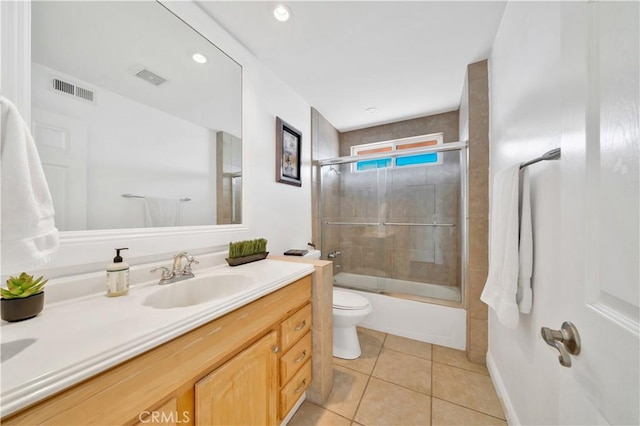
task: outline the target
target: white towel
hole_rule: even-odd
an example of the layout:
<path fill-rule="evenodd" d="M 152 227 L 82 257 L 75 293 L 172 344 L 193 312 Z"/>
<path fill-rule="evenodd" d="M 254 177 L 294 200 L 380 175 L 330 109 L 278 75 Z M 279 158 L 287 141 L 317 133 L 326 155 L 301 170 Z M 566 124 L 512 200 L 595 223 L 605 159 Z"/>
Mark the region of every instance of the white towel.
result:
<path fill-rule="evenodd" d="M 513 165 L 497 173 L 494 179 L 491 203 L 489 247 L 489 268 L 487 280 L 480 299 L 493 308 L 502 324 L 510 328 L 514 328 L 518 325 L 519 315 L 516 298 L 518 286 L 519 266 L 518 240 L 519 236 L 518 202 L 519 198 L 519 165 Z"/>
<path fill-rule="evenodd" d="M 177 199 L 160 198 L 152 197 L 145 197 L 145 218 L 147 227 L 158 227 L 177 226 L 179 217 L 179 200 Z"/>
<path fill-rule="evenodd" d="M 1 217 L 2 226 L 1 239 L 2 274 L 20 272 L 39 267 L 53 258 L 58 248 L 58 232 L 54 223 L 54 210 L 52 200 L 36 147 L 28 126 L 20 115 L 16 107 L 7 99 L 0 95 L 0 139 Z"/>
<path fill-rule="evenodd" d="M 531 280 L 533 264 L 533 243 L 529 176 L 529 172 L 526 166 L 520 173 L 520 221 L 519 244 L 519 270 L 517 300 L 520 313 L 530 313 L 532 306 L 532 297 Z"/>

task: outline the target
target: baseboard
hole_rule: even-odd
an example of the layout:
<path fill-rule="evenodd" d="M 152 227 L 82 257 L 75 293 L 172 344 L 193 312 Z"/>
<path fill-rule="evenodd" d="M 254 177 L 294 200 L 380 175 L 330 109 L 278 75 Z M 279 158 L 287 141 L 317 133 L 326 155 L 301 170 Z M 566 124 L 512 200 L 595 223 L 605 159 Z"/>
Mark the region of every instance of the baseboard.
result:
<path fill-rule="evenodd" d="M 503 408 L 508 425 L 512 426 L 521 425 L 514 407 L 510 399 L 503 381 L 500 375 L 494 360 L 490 351 L 487 352 L 486 363 L 492 381 L 495 389 Z"/>

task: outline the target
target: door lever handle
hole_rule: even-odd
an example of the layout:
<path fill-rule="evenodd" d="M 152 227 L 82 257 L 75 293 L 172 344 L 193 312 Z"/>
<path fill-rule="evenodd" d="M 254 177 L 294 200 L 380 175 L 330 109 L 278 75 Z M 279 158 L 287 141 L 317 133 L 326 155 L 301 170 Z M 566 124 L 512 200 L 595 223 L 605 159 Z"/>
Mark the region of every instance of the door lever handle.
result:
<path fill-rule="evenodd" d="M 580 337 L 577 328 L 571 322 L 564 322 L 562 325 L 560 330 L 553 330 L 546 327 L 541 327 L 541 334 L 544 341 L 549 345 L 557 349 L 560 353 L 559 360 L 560 364 L 565 367 L 571 367 L 572 364 L 570 354 L 577 355 L 580 353 L 581 346 Z"/>

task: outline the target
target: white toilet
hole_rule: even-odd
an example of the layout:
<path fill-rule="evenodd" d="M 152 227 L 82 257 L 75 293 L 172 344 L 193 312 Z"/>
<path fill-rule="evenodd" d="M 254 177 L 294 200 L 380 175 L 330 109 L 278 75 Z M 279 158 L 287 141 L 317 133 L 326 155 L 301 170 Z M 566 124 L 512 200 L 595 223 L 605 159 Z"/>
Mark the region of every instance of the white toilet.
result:
<path fill-rule="evenodd" d="M 333 293 L 333 356 L 345 359 L 356 359 L 362 354 L 356 329 L 356 325 L 365 319 L 373 310 L 371 305 L 368 299 L 355 293 L 334 288 Z M 318 250 L 311 250 L 303 257 L 313 259 L 320 259 L 322 253 Z"/>
<path fill-rule="evenodd" d="M 365 319 L 372 311 L 372 307 L 367 298 L 352 292 L 337 289 L 333 289 L 333 356 L 345 359 L 356 359 L 362 354 L 356 329 L 356 325 Z"/>

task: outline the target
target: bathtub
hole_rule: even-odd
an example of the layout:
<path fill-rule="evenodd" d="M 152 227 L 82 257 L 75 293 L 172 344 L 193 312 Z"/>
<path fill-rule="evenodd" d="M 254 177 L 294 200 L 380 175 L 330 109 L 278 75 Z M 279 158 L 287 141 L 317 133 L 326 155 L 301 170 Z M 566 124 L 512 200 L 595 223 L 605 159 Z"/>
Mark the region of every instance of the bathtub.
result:
<path fill-rule="evenodd" d="M 366 297 L 373 306 L 373 311 L 360 325 L 364 327 L 413 339 L 462 350 L 466 348 L 466 312 L 463 308 L 447 306 L 421 301 L 411 300 L 404 297 L 406 293 L 415 294 L 422 298 L 429 298 L 460 301 L 460 289 L 452 287 L 415 283 L 407 281 L 354 274 L 341 272 L 334 276 L 334 286 L 344 288 Z"/>

